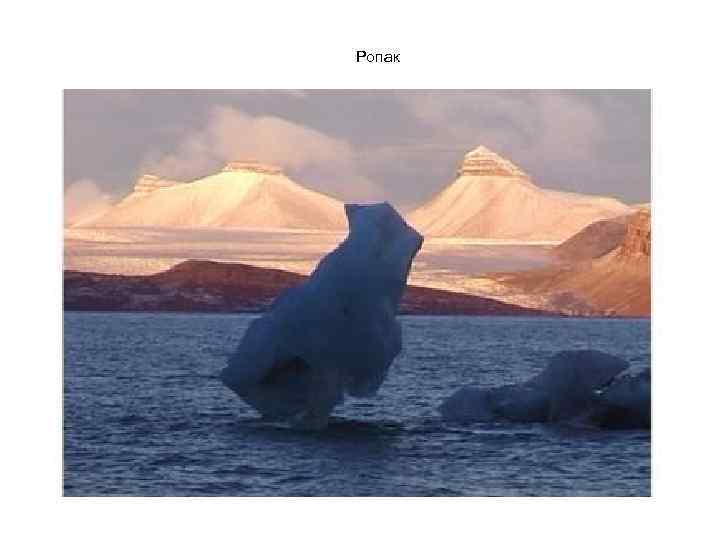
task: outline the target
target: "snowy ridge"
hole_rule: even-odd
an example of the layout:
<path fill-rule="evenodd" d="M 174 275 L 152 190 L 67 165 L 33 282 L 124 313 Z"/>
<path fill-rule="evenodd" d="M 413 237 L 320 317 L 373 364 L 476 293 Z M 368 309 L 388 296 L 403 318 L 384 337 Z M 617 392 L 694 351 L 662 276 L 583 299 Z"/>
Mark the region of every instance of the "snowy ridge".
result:
<path fill-rule="evenodd" d="M 311 229 L 316 230 L 342 230 L 345 226 L 342 203 L 330 197 L 303 187 L 292 181 L 277 167 L 251 162 L 230 162 L 217 174 L 186 183 L 175 182 L 148 175 L 141 177 L 132 193 L 104 214 L 91 221 L 84 221 L 81 226 L 104 227 L 229 227 Z"/>

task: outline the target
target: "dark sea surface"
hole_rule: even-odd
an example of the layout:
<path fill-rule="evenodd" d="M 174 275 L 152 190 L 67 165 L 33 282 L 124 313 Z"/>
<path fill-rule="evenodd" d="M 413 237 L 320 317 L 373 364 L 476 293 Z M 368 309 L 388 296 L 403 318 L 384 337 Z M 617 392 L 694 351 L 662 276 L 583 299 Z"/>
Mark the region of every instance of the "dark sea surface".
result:
<path fill-rule="evenodd" d="M 436 411 L 442 400 L 464 385 L 492 386 L 523 381 L 538 373 L 552 354 L 565 349 L 594 348 L 627 358 L 636 369 L 648 365 L 650 357 L 650 320 L 495 317 L 401 317 L 404 334 L 404 351 L 396 360 L 378 395 L 372 399 L 352 399 L 335 409 L 331 424 L 325 432 L 309 433 L 259 421 L 254 411 L 221 384 L 218 375 L 254 315 L 66 313 L 64 319 L 64 494 L 71 496 L 511 496 L 650 495 L 650 436 L 648 431 L 610 431 L 538 424 L 446 424 Z"/>

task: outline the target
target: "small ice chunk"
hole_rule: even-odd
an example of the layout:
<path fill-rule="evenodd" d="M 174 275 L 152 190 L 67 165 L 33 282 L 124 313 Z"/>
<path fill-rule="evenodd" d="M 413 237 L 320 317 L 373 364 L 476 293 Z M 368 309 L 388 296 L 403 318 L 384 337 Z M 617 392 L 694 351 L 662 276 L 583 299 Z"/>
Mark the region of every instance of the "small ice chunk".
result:
<path fill-rule="evenodd" d="M 651 372 L 648 368 L 639 373 L 626 375 L 617 379 L 603 392 L 598 395 L 592 411 L 588 416 L 590 422 L 601 427 L 620 429 L 649 429 L 651 424 Z"/>
<path fill-rule="evenodd" d="M 596 391 L 609 384 L 615 377 L 630 366 L 625 360 L 596 350 L 574 350 L 560 352 L 551 358 L 545 370 L 535 377 L 523 383 L 485 389 L 466 387 L 461 389 L 447 399 L 439 408 L 444 420 L 487 422 L 491 421 L 550 422 L 565 420 L 576 416 L 588 408 L 596 397 Z"/>
<path fill-rule="evenodd" d="M 392 362 L 402 348 L 401 328 L 395 316 L 405 288 L 412 261 L 422 244 L 423 237 L 407 224 L 391 205 L 384 203 L 369 205 L 345 205 L 350 234 L 335 250 L 323 258 L 307 281 L 281 295 L 266 314 L 251 324 L 236 351 L 221 374 L 222 382 L 268 419 L 290 420 L 302 427 L 320 429 L 326 426 L 330 412 L 346 396 L 368 396 L 377 392 Z"/>

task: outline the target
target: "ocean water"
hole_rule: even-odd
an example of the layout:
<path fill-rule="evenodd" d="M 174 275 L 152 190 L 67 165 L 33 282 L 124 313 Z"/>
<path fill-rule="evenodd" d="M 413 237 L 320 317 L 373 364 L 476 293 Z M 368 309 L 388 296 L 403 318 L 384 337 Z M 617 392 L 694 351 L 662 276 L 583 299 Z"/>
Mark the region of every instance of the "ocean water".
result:
<path fill-rule="evenodd" d="M 311 434 L 260 422 L 253 410 L 222 385 L 217 375 L 254 316 L 244 315 L 65 313 L 64 324 L 64 494 L 70 496 L 568 496 L 646 496 L 650 494 L 650 434 L 646 431 L 608 431 L 536 424 L 485 424 L 455 425 L 442 422 L 437 410 L 442 400 L 463 385 L 493 386 L 525 380 L 542 370 L 548 357 L 562 349 L 594 348 L 627 358 L 635 368 L 647 366 L 650 358 L 650 325 L 648 320 L 494 317 L 402 317 L 405 350 L 396 360 L 376 398 L 350 399 L 336 409 L 329 429 Z"/>

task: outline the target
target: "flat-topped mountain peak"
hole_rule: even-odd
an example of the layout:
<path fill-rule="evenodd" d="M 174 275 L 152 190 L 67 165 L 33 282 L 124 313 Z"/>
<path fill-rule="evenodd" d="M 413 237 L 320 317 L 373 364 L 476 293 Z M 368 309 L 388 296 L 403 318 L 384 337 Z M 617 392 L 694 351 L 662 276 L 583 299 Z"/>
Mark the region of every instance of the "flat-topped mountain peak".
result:
<path fill-rule="evenodd" d="M 252 160 L 236 160 L 228 162 L 222 169 L 222 172 L 250 172 L 271 175 L 278 175 L 283 174 L 283 170 L 281 167 Z"/>
<path fill-rule="evenodd" d="M 302 186 L 285 175 L 280 167 L 252 160 L 230 161 L 218 172 L 192 181 L 178 182 L 147 173 L 138 179 L 131 193 L 104 213 L 82 225 L 93 227 L 232 227 L 258 229 L 288 229 L 343 230 L 347 226 L 341 201 Z"/>

